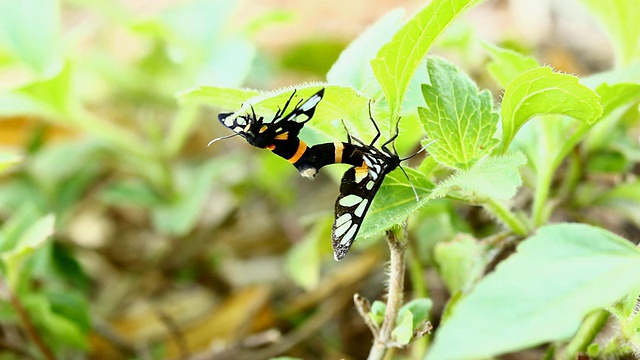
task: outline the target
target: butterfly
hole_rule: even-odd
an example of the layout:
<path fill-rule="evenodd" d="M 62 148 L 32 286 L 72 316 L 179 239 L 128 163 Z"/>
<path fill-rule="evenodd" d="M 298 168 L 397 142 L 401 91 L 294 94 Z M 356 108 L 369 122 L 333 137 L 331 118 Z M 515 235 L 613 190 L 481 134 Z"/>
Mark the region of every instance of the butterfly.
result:
<path fill-rule="evenodd" d="M 344 258 L 355 240 L 366 214 L 375 196 L 382 184 L 385 176 L 397 168 L 401 169 L 411 185 L 417 201 L 419 201 L 418 195 L 405 170 L 400 166 L 401 162 L 409 159 L 423 151 L 429 143 L 419 151 L 405 158 L 400 158 L 397 153 L 394 142 L 399 132 L 399 118 L 396 124 L 396 133 L 378 149 L 374 145 L 380 136 L 380 131 L 371 114 L 371 109 L 369 105 L 369 116 L 374 125 L 377 133 L 369 145 L 354 137 L 356 144 L 352 143 L 352 138 L 347 131 L 348 143 L 343 143 L 343 152 L 354 153 L 352 157 L 356 159 L 360 156 L 361 162 L 346 171 L 342 178 L 339 193 L 335 203 L 335 216 L 332 228 L 332 243 L 335 261 Z M 391 143 L 393 151 L 387 147 Z"/>
<path fill-rule="evenodd" d="M 259 148 L 269 149 L 275 154 L 283 158 L 293 164 L 302 176 L 309 178 L 314 178 L 322 167 L 336 163 L 345 163 L 355 166 L 362 163 L 361 154 L 347 144 L 338 142 L 334 143 L 326 143 L 309 146 L 302 140 L 298 136 L 305 123 L 311 120 L 324 94 L 324 87 L 303 102 L 302 98 L 291 112 L 283 116 L 295 95 L 295 90 L 285 104 L 283 108 L 278 110 L 270 122 L 266 122 L 262 116 L 258 117 L 251 106 L 251 113 L 232 117 L 233 113 L 228 112 L 219 114 L 218 119 L 224 126 L 232 130 L 234 134 L 217 138 L 209 142 L 208 146 L 217 141 L 240 135 L 250 144 Z"/>

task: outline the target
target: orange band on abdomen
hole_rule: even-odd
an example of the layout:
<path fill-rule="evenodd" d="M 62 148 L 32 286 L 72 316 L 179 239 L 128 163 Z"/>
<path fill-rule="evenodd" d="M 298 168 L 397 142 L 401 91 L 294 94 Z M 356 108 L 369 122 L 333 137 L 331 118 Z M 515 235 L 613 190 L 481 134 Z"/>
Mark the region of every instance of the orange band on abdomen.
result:
<path fill-rule="evenodd" d="M 307 148 L 307 145 L 301 140 L 300 140 L 298 148 L 295 154 L 290 158 L 287 160 L 292 164 L 297 162 L 302 156 L 305 152 Z"/>
<path fill-rule="evenodd" d="M 341 142 L 334 142 L 335 154 L 335 162 L 337 163 L 341 163 L 342 161 L 343 152 L 344 148 L 344 144 Z"/>

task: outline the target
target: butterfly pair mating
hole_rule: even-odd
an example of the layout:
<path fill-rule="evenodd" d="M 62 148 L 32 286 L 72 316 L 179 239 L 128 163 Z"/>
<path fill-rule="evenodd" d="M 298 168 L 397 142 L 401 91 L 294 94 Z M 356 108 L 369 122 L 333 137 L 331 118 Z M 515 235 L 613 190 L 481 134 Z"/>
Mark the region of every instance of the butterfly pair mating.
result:
<path fill-rule="evenodd" d="M 338 197 L 335 204 L 335 217 L 332 234 L 332 242 L 335 260 L 340 260 L 345 257 L 355 239 L 366 214 L 386 175 L 399 167 L 410 181 L 400 162 L 409 159 L 423 150 L 401 160 L 393 144 L 393 152 L 386 147 L 398 137 L 398 122 L 396 126 L 396 133 L 378 149 L 374 145 L 380 136 L 380 131 L 371 114 L 371 107 L 369 107 L 369 115 L 377 133 L 369 145 L 358 139 L 347 134 L 347 142 L 324 143 L 309 147 L 298 136 L 301 129 L 313 116 L 318 105 L 324 94 L 323 88 L 305 101 L 301 99 L 287 115 L 283 117 L 295 94 L 295 90 L 282 109 L 278 110 L 271 122 L 265 123 L 263 117 L 257 117 L 253 108 L 249 114 L 234 116 L 230 113 L 222 113 L 217 117 L 223 125 L 232 130 L 234 134 L 212 140 L 209 145 L 219 140 L 240 135 L 251 145 L 261 148 L 266 148 L 293 164 L 304 177 L 313 178 L 321 168 L 330 164 L 341 163 L 353 165 L 343 176 Z M 417 200 L 419 195 L 413 189 Z"/>

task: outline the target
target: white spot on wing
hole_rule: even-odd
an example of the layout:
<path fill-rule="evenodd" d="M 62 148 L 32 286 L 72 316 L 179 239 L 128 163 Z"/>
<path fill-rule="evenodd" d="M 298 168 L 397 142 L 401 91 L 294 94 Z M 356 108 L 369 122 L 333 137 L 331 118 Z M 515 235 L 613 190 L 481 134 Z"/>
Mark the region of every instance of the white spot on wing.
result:
<path fill-rule="evenodd" d="M 374 181 L 369 181 L 366 185 L 366 189 L 369 190 L 370 190 L 374 187 L 375 183 Z"/>
<path fill-rule="evenodd" d="M 321 97 L 316 94 L 307 100 L 300 108 L 301 110 L 305 112 L 309 110 L 317 105 L 321 99 Z"/>
<path fill-rule="evenodd" d="M 348 221 L 343 224 L 340 227 L 336 228 L 334 235 L 338 237 L 342 236 L 351 226 L 352 225 L 352 221 Z"/>
<path fill-rule="evenodd" d="M 356 209 L 354 212 L 355 215 L 360 218 L 362 217 L 365 209 L 368 203 L 368 199 L 364 199 Z"/>
<path fill-rule="evenodd" d="M 351 194 L 341 198 L 338 202 L 339 204 L 346 207 L 350 207 L 355 205 L 361 202 L 362 198 L 359 196 L 352 194 Z"/>
<path fill-rule="evenodd" d="M 355 225 L 352 225 L 348 232 L 345 234 L 340 243 L 344 245 L 346 245 L 352 242 L 353 242 L 355 234 L 356 233 L 358 229 L 358 225 L 357 224 L 353 224 Z"/>
<path fill-rule="evenodd" d="M 233 120 L 232 116 L 229 116 L 225 118 L 224 121 L 225 126 L 230 127 L 233 125 L 234 125 L 234 118 Z"/>
<path fill-rule="evenodd" d="M 351 221 L 352 216 L 348 213 L 345 213 L 337 219 L 335 223 L 337 228 L 343 224 L 348 221 Z"/>
<path fill-rule="evenodd" d="M 373 166 L 372 159 L 370 157 L 366 156 L 364 156 L 363 159 L 364 161 L 367 165 L 369 167 Z"/>

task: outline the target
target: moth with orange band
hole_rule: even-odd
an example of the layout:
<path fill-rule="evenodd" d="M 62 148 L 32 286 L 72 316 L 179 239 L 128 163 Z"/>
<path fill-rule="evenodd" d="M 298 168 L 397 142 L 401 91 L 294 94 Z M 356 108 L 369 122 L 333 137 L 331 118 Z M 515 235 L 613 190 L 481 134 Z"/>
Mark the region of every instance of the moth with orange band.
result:
<path fill-rule="evenodd" d="M 337 143 L 326 143 L 309 147 L 298 136 L 305 123 L 311 119 L 324 94 L 324 87 L 305 101 L 301 99 L 288 114 L 284 115 L 295 95 L 295 90 L 283 107 L 277 111 L 271 122 L 266 122 L 263 116 L 258 117 L 251 106 L 251 113 L 233 117 L 231 113 L 222 113 L 217 117 L 223 125 L 233 131 L 234 134 L 214 139 L 208 144 L 210 145 L 216 141 L 240 135 L 250 144 L 259 148 L 264 148 L 269 150 L 293 164 L 304 177 L 313 178 L 323 166 L 335 163 L 347 163 L 355 166 L 362 163 L 362 154 L 354 150 L 349 144 Z M 345 144 L 349 148 L 344 152 Z"/>

